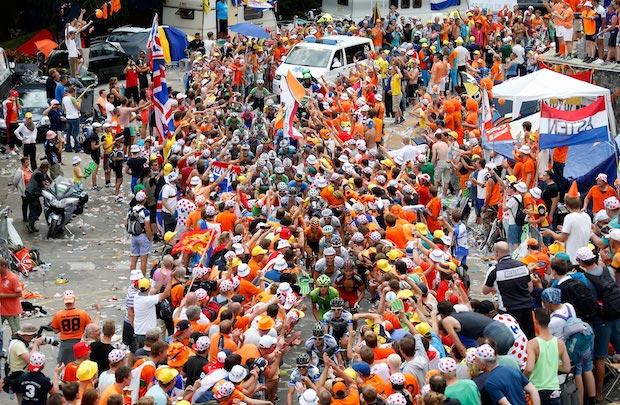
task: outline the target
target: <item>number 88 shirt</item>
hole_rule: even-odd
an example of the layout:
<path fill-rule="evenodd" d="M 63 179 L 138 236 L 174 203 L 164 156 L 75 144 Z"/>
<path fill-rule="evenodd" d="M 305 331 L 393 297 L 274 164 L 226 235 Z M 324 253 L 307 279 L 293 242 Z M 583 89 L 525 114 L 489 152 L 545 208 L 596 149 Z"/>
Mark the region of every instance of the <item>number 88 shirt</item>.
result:
<path fill-rule="evenodd" d="M 85 310 L 74 308 L 70 309 L 65 309 L 57 312 L 54 316 L 51 325 L 54 329 L 60 331 L 60 341 L 69 340 L 80 340 L 87 325 L 92 322 L 89 314 Z"/>

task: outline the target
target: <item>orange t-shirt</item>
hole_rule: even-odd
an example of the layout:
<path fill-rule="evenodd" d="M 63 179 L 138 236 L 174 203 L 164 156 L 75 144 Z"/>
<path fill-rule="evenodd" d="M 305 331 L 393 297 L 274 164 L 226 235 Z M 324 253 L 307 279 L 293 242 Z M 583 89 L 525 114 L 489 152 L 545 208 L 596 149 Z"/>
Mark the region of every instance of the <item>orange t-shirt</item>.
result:
<path fill-rule="evenodd" d="M 149 384 L 153 381 L 155 374 L 156 366 L 152 364 L 146 364 L 142 369 L 140 373 L 139 394 L 140 398 L 144 396 L 148 390 Z M 141 359 L 135 362 L 133 367 L 134 369 L 138 367 L 145 362 L 150 360 L 147 358 Z"/>
<path fill-rule="evenodd" d="M 405 389 L 411 393 L 413 397 L 418 394 L 420 390 L 418 380 L 412 375 L 407 373 L 404 374 L 405 380 Z M 393 388 L 391 382 L 388 381 L 386 385 L 385 384 L 384 395 L 387 397 L 392 394 L 396 392 Z"/>
<path fill-rule="evenodd" d="M 332 398 L 331 404 L 334 405 L 359 405 L 360 401 L 359 392 L 357 388 L 358 387 L 348 387 L 348 394 L 345 398 L 339 399 Z"/>
<path fill-rule="evenodd" d="M 55 314 L 51 324 L 53 328 L 60 331 L 60 340 L 77 339 L 81 338 L 87 325 L 92 322 L 91 318 L 87 312 L 80 309 L 74 308 L 72 309 L 66 309 L 59 311 Z"/>
<path fill-rule="evenodd" d="M 376 347 L 372 349 L 373 351 L 375 360 L 379 360 L 386 359 L 390 354 L 394 354 L 395 353 L 394 349 L 386 347 Z"/>
<path fill-rule="evenodd" d="M 399 249 L 404 249 L 407 247 L 407 243 L 408 241 L 405 234 L 402 226 L 395 225 L 397 226 L 390 227 L 388 226 L 386 230 L 385 237 L 388 241 L 389 240 L 395 243 Z"/>
<path fill-rule="evenodd" d="M 235 351 L 235 353 L 240 355 L 242 359 L 242 364 L 245 364 L 246 361 L 251 358 L 255 358 L 262 357 L 259 350 L 257 346 L 253 344 L 246 344 L 242 346 L 242 347 Z"/>
<path fill-rule="evenodd" d="M 234 352 L 237 351 L 238 347 L 236 343 L 228 336 L 230 335 L 220 333 L 216 333 L 211 337 L 210 344 L 209 356 L 210 362 L 217 358 L 217 354 L 220 350 L 219 345 L 220 336 L 223 336 L 223 349 L 229 349 Z"/>
<path fill-rule="evenodd" d="M 198 223 L 201 219 L 201 214 L 202 208 L 199 208 L 189 213 L 188 216 L 186 226 L 187 230 L 193 230 L 198 229 Z"/>
<path fill-rule="evenodd" d="M 242 295 L 246 298 L 246 302 L 251 302 L 253 297 L 257 296 L 261 293 L 261 289 L 250 282 L 244 279 L 240 279 L 240 285 L 237 293 Z"/>
<path fill-rule="evenodd" d="M 121 388 L 115 383 L 114 383 L 105 388 L 105 389 L 101 395 L 99 402 L 101 404 L 107 404 L 108 398 L 113 395 L 123 395 L 123 392 Z"/>
<path fill-rule="evenodd" d="M 614 189 L 610 186 L 608 186 L 606 191 L 603 193 L 598 185 L 596 185 L 591 188 L 586 197 L 589 198 L 592 203 L 592 212 L 596 213 L 604 209 L 604 203 L 603 205 L 604 200 L 608 198 L 613 196 L 617 197 L 617 194 Z"/>
<path fill-rule="evenodd" d="M 521 181 L 526 182 L 528 189 L 534 187 L 536 183 L 537 179 L 536 172 L 536 165 L 535 161 L 531 157 L 527 157 L 523 163 L 521 174 Z M 529 184 L 527 181 L 527 174 L 531 174 Z"/>
<path fill-rule="evenodd" d="M 221 225 L 221 232 L 233 231 L 234 227 L 237 217 L 234 213 L 226 211 L 221 213 L 216 216 L 215 221 Z"/>
<path fill-rule="evenodd" d="M 503 81 L 503 77 L 501 67 L 501 62 L 494 62 L 492 66 L 490 71 L 491 75 L 491 77 L 495 77 L 494 82 L 499 82 Z"/>
<path fill-rule="evenodd" d="M 76 374 L 79 366 L 80 365 L 75 362 L 70 362 L 65 368 L 63 376 L 62 381 L 66 383 L 73 382 L 77 382 L 79 381 Z"/>
<path fill-rule="evenodd" d="M 384 391 L 385 383 L 381 377 L 377 374 L 373 374 L 370 378 L 360 385 L 362 388 L 368 385 L 372 386 L 376 389 L 377 393 L 378 394 L 382 394 Z"/>

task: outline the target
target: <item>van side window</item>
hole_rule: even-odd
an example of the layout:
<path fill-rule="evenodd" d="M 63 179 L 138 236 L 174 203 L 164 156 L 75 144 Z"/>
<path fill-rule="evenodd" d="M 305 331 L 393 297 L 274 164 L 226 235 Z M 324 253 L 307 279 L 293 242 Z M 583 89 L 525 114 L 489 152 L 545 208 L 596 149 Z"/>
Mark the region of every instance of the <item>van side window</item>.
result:
<path fill-rule="evenodd" d="M 256 9 L 250 7 L 244 6 L 244 20 L 247 21 L 252 20 L 259 19 L 263 17 L 263 11 Z"/>
<path fill-rule="evenodd" d="M 413 0 L 413 8 L 421 8 L 422 6 L 422 0 Z"/>
<path fill-rule="evenodd" d="M 351 46 L 345 48 L 346 60 L 346 64 L 353 64 L 355 57 L 358 61 L 366 59 L 365 52 L 370 49 L 367 44 L 360 44 Z"/>
<path fill-rule="evenodd" d="M 347 64 L 344 60 L 343 57 L 342 52 L 341 50 L 337 50 L 334 54 L 330 67 L 330 70 L 333 70 L 343 66 Z"/>
<path fill-rule="evenodd" d="M 402 9 L 409 8 L 411 7 L 410 0 L 401 0 L 401 7 Z"/>
<path fill-rule="evenodd" d="M 337 0 L 337 4 L 340 5 L 348 6 L 349 4 L 349 0 Z"/>
<path fill-rule="evenodd" d="M 397 8 L 399 7 L 398 0 L 390 0 L 390 7 L 393 6 Z"/>

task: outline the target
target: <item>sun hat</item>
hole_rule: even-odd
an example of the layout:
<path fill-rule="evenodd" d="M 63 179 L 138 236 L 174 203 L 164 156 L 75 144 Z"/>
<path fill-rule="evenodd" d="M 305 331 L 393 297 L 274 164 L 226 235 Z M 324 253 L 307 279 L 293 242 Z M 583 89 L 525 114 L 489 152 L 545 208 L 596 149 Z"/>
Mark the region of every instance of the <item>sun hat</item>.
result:
<path fill-rule="evenodd" d="M 158 381 L 164 385 L 168 384 L 176 378 L 179 373 L 176 369 L 166 366 L 158 368 L 155 372 L 155 377 Z"/>
<path fill-rule="evenodd" d="M 213 389 L 214 393 L 214 397 L 217 399 L 221 399 L 228 396 L 232 395 L 235 390 L 235 388 L 234 384 L 230 381 L 220 381 L 215 385 Z"/>
<path fill-rule="evenodd" d="M 494 350 L 491 346 L 487 344 L 483 344 L 476 349 L 476 358 L 480 360 L 489 360 L 494 359 L 496 358 L 496 354 Z"/>
<path fill-rule="evenodd" d="M 265 335 L 260 338 L 259 343 L 259 348 L 268 349 L 275 345 L 277 343 L 277 339 L 274 337 L 269 335 Z"/>
<path fill-rule="evenodd" d="M 521 193 L 524 193 L 528 191 L 527 185 L 523 182 L 518 182 L 515 187 L 516 190 Z"/>
<path fill-rule="evenodd" d="M 192 346 L 193 349 L 199 352 L 204 352 L 210 349 L 210 340 L 208 336 L 200 336 Z"/>
<path fill-rule="evenodd" d="M 48 140 L 48 141 L 53 139 L 56 138 L 57 135 L 55 131 L 49 130 L 46 134 L 46 140 Z"/>
<path fill-rule="evenodd" d="M 98 366 L 96 362 L 89 360 L 84 360 L 79 366 L 77 370 L 76 375 L 79 381 L 87 381 L 93 378 L 98 372 Z"/>
<path fill-rule="evenodd" d="M 299 397 L 298 399 L 299 405 L 317 405 L 319 401 L 319 399 L 315 390 L 313 389 L 306 389 Z"/>
<path fill-rule="evenodd" d="M 599 180 L 605 181 L 603 182 L 608 183 L 608 177 L 607 175 L 603 173 L 599 173 L 596 178 L 597 182 Z"/>
<path fill-rule="evenodd" d="M 268 331 L 275 326 L 275 321 L 269 316 L 264 316 L 258 321 L 257 327 L 259 330 Z"/>
<path fill-rule="evenodd" d="M 609 210 L 611 211 L 616 210 L 620 208 L 620 201 L 617 197 L 613 196 L 607 198 L 603 201 L 604 207 L 604 208 Z"/>
<path fill-rule="evenodd" d="M 237 269 L 237 275 L 241 277 L 247 277 L 250 273 L 251 269 L 250 268 L 247 264 L 243 263 L 239 265 Z"/>
<path fill-rule="evenodd" d="M 63 300 L 65 304 L 74 303 L 76 298 L 74 293 L 73 290 L 65 290 L 63 294 Z"/>
<path fill-rule="evenodd" d="M 446 374 L 455 373 L 456 371 L 456 363 L 454 359 L 450 357 L 445 357 L 440 359 L 438 364 L 438 368 L 442 373 Z"/>
<path fill-rule="evenodd" d="M 108 355 L 108 361 L 111 363 L 118 363 L 122 361 L 126 356 L 127 353 L 125 351 L 118 349 L 113 349 Z"/>
<path fill-rule="evenodd" d="M 576 255 L 576 259 L 579 260 L 586 261 L 594 259 L 596 257 L 592 251 L 593 250 L 588 247 L 582 247 L 578 249 L 577 250 Z"/>
<path fill-rule="evenodd" d="M 402 393 L 396 392 L 398 393 L 391 394 L 386 400 L 386 405 L 404 405 L 408 404 L 406 399 Z"/>
<path fill-rule="evenodd" d="M 529 191 L 533 198 L 536 199 L 540 199 L 542 195 L 542 191 L 540 188 L 536 187 L 533 188 L 529 190 Z"/>
<path fill-rule="evenodd" d="M 248 372 L 246 368 L 240 365 L 234 365 L 229 374 L 229 379 L 234 383 L 239 383 L 243 381 L 247 376 Z"/>
<path fill-rule="evenodd" d="M 22 324 L 20 328 L 16 333 L 16 334 L 21 335 L 36 335 L 38 331 L 38 330 L 36 326 L 32 324 Z"/>
<path fill-rule="evenodd" d="M 28 369 L 32 372 L 37 372 L 41 370 L 45 364 L 45 356 L 43 353 L 39 352 L 35 352 L 31 354 L 29 361 Z"/>
<path fill-rule="evenodd" d="M 527 154 L 531 154 L 531 150 L 529 146 L 527 145 L 523 145 L 519 150 L 520 153 Z"/>
<path fill-rule="evenodd" d="M 447 259 L 446 254 L 442 251 L 438 249 L 435 249 L 430 252 L 429 257 L 433 262 L 438 263 L 442 262 Z"/>

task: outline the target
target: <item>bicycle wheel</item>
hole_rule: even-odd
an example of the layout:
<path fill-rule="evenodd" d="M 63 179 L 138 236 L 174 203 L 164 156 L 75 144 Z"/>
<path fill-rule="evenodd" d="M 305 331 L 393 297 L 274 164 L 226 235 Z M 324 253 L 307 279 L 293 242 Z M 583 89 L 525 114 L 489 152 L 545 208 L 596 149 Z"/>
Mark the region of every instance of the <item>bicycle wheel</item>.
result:
<path fill-rule="evenodd" d="M 483 246 L 483 251 L 488 252 L 490 252 L 496 240 L 498 239 L 497 234 L 498 228 L 497 230 L 498 221 L 494 220 L 489 228 L 489 233 L 488 233 Z"/>

